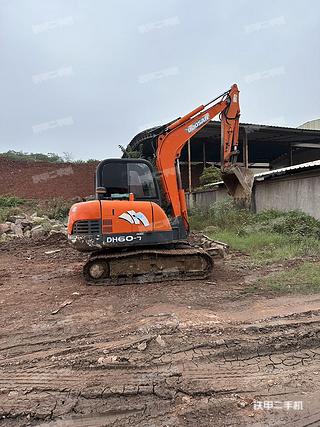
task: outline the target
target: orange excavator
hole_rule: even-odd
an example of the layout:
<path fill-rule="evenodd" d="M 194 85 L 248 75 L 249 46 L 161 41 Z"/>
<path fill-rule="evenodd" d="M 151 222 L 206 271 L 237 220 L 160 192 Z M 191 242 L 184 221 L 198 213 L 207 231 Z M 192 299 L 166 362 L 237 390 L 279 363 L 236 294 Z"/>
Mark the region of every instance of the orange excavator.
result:
<path fill-rule="evenodd" d="M 144 159 L 105 159 L 98 165 L 96 173 L 96 199 L 75 204 L 70 209 L 68 225 L 68 237 L 72 246 L 79 251 L 90 252 L 90 256 L 84 267 L 84 275 L 87 283 L 104 284 L 117 284 L 181 279 L 206 278 L 214 266 L 209 252 L 189 244 L 188 237 L 190 231 L 185 196 L 182 186 L 179 165 L 179 158 L 182 149 L 189 140 L 216 116 L 220 114 L 221 126 L 221 167 L 222 177 L 230 194 L 241 202 L 249 200 L 253 181 L 252 175 L 248 170 L 237 164 L 240 108 L 238 87 L 235 83 L 230 89 L 205 105 L 201 105 L 188 114 L 152 131 L 148 136 L 153 147 L 156 171 L 151 162 Z"/>

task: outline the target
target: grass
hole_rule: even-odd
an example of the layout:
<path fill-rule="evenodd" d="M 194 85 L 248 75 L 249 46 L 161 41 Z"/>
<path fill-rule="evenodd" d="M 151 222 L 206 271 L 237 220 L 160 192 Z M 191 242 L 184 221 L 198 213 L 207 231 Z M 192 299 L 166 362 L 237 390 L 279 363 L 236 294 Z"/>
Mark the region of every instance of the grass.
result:
<path fill-rule="evenodd" d="M 225 242 L 233 249 L 249 255 L 250 259 L 249 264 L 259 266 L 280 262 L 304 256 L 312 257 L 316 257 L 320 255 L 320 240 L 312 237 L 304 237 L 290 236 L 277 233 L 272 233 L 264 232 L 253 234 L 240 235 L 231 231 L 222 230 L 212 233 L 208 233 L 211 238 Z"/>
<path fill-rule="evenodd" d="M 8 195 L 3 195 L 1 196 L 0 197 L 0 207 L 1 209 L 6 208 L 16 207 L 24 203 L 26 201 L 22 199 L 14 196 Z"/>
<path fill-rule="evenodd" d="M 3 222 L 7 221 L 11 216 L 21 213 L 21 209 L 18 207 L 20 206 L 25 202 L 23 199 L 13 196 L 7 195 L 4 195 L 0 196 L 0 223 Z"/>
<path fill-rule="evenodd" d="M 17 215 L 25 213 L 30 214 L 36 212 L 39 217 L 46 216 L 50 219 L 54 219 L 64 221 L 67 219 L 70 207 L 73 203 L 60 198 L 57 198 L 46 201 L 30 200 L 25 200 L 14 196 L 7 195 L 3 196 L 0 196 L 0 223 L 2 223 L 10 220 L 11 217 Z"/>
<path fill-rule="evenodd" d="M 301 293 L 305 294 L 312 293 L 320 293 L 320 263 L 319 262 L 306 262 L 294 268 L 272 273 L 265 277 L 258 280 L 254 286 L 250 290 L 251 292 L 268 291 L 279 294 L 286 294 Z"/>
<path fill-rule="evenodd" d="M 260 266 L 302 257 L 320 257 L 320 221 L 300 211 L 293 211 L 285 212 L 274 210 L 268 210 L 255 214 L 245 209 L 238 208 L 230 198 L 211 205 L 207 210 L 193 210 L 190 216 L 192 229 L 204 231 L 211 238 L 226 242 L 233 249 L 249 255 L 249 259 L 246 264 Z"/>
<path fill-rule="evenodd" d="M 233 258 L 231 262 L 236 265 L 261 269 L 260 273 L 263 277 L 255 279 L 253 285 L 245 289 L 245 293 L 274 293 L 278 294 L 305 293 L 320 293 L 320 221 L 300 211 L 293 211 L 285 212 L 274 210 L 268 210 L 255 214 L 247 210 L 237 208 L 231 200 L 225 200 L 211 206 L 208 210 L 202 211 L 198 209 L 191 212 L 191 228 L 203 231 L 211 238 L 225 242 L 234 250 L 247 255 L 244 259 L 240 254 L 237 260 Z M 269 266 L 277 270 L 268 274 Z"/>
<path fill-rule="evenodd" d="M 62 221 L 65 220 L 68 216 L 69 211 L 73 203 L 70 202 L 60 198 L 57 198 L 50 200 L 43 204 L 44 205 L 40 207 L 37 209 L 37 213 L 40 217 L 45 215 L 50 219 L 54 219 Z"/>

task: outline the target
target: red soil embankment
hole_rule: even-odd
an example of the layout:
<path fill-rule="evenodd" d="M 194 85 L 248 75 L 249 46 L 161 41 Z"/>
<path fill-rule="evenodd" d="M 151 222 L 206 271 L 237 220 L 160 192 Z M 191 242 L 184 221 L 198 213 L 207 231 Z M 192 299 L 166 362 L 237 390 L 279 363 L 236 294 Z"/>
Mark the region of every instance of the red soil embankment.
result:
<path fill-rule="evenodd" d="M 76 164 L 72 163 L 58 163 L 27 161 L 15 161 L 4 158 L 0 158 L 0 195 L 8 194 L 27 199 L 41 199 L 45 200 L 60 197 L 67 200 L 78 196 L 83 197 L 94 194 L 95 171 L 97 163 Z"/>

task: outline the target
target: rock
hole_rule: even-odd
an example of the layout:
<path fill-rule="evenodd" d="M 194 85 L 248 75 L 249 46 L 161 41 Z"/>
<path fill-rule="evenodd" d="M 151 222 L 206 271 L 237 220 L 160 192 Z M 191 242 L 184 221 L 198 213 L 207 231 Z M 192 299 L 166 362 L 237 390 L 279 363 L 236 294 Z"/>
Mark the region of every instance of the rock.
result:
<path fill-rule="evenodd" d="M 54 250 L 50 250 L 45 252 L 45 254 L 50 255 L 50 254 L 54 254 L 61 251 L 61 249 L 56 249 Z"/>
<path fill-rule="evenodd" d="M 29 238 L 31 237 L 31 230 L 27 229 L 29 230 L 24 231 L 24 237 Z"/>
<path fill-rule="evenodd" d="M 75 196 L 77 197 L 72 198 L 70 202 L 73 204 L 76 203 L 83 202 L 84 200 L 85 199 L 79 196 Z M 95 196 L 94 197 L 95 199 Z"/>
<path fill-rule="evenodd" d="M 29 228 L 31 229 L 33 225 L 33 221 L 30 219 L 26 219 L 28 218 L 20 220 L 21 224 L 24 230 L 25 228 Z"/>
<path fill-rule="evenodd" d="M 49 236 L 56 235 L 68 236 L 67 235 L 67 229 L 65 229 L 60 231 L 56 230 L 52 230 L 49 232 Z"/>
<path fill-rule="evenodd" d="M 0 224 L 0 235 L 1 235 L 5 233 L 6 233 L 11 230 L 11 223 L 7 222 L 8 223 Z"/>
<path fill-rule="evenodd" d="M 48 220 L 47 219 L 47 218 L 35 216 L 32 216 L 32 220 L 34 224 L 40 225 Z"/>
<path fill-rule="evenodd" d="M 161 335 L 158 335 L 156 339 L 154 340 L 162 347 L 166 346 L 166 344 L 164 340 L 162 339 Z"/>
<path fill-rule="evenodd" d="M 14 224 L 12 228 L 12 230 L 15 236 L 18 237 L 23 237 L 23 233 L 22 226 L 19 224 Z"/>
<path fill-rule="evenodd" d="M 34 227 L 33 227 L 31 231 L 31 237 L 34 238 L 40 238 L 45 237 L 46 233 L 46 232 L 42 225 L 38 225 Z"/>
<path fill-rule="evenodd" d="M 144 342 L 140 343 L 137 347 L 139 351 L 143 351 L 147 348 L 147 344 L 144 340 Z"/>
<path fill-rule="evenodd" d="M 97 363 L 102 365 L 105 364 L 114 363 L 118 361 L 118 357 L 116 356 L 108 356 L 104 357 L 100 357 L 97 361 Z"/>
<path fill-rule="evenodd" d="M 62 231 L 64 228 L 63 224 L 59 224 L 55 223 L 57 224 L 52 225 L 52 230 L 58 231 Z"/>
<path fill-rule="evenodd" d="M 8 234 L 6 233 L 2 233 L 4 234 L 0 234 L 0 242 L 3 243 L 7 242 L 9 239 Z"/>
<path fill-rule="evenodd" d="M 18 226 L 19 227 L 23 230 L 27 229 L 31 229 L 33 224 L 29 220 L 25 219 L 21 219 L 19 218 L 15 220 L 14 226 Z"/>
<path fill-rule="evenodd" d="M 238 407 L 242 408 L 246 408 L 244 407 L 248 406 L 249 403 L 245 401 L 241 401 L 237 403 Z"/>
<path fill-rule="evenodd" d="M 15 220 L 22 220 L 26 218 L 27 217 L 23 214 L 19 215 L 13 215 L 8 218 L 8 221 L 14 223 L 17 221 Z"/>
<path fill-rule="evenodd" d="M 90 195 L 85 197 L 84 196 L 83 201 L 89 201 L 97 199 L 96 198 L 96 196 L 94 195 Z"/>

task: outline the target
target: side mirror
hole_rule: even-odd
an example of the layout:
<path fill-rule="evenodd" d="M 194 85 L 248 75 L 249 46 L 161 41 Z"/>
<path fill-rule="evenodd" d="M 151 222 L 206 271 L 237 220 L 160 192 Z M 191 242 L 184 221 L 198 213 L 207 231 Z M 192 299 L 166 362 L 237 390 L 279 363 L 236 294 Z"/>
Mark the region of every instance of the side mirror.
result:
<path fill-rule="evenodd" d="M 96 189 L 96 193 L 100 195 L 101 193 L 101 195 L 106 194 L 106 188 L 104 187 L 97 187 Z"/>

